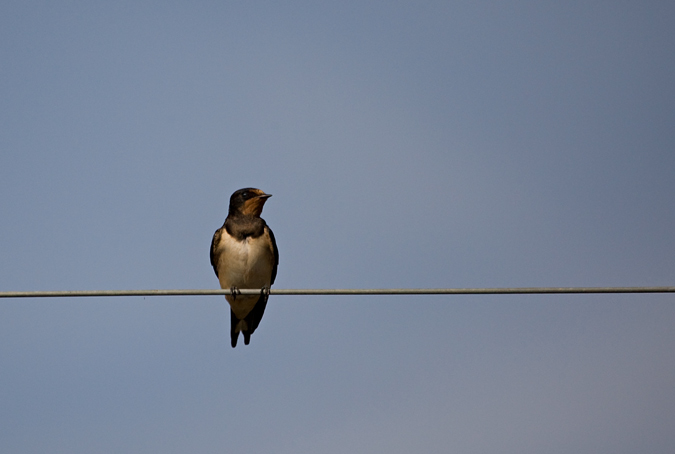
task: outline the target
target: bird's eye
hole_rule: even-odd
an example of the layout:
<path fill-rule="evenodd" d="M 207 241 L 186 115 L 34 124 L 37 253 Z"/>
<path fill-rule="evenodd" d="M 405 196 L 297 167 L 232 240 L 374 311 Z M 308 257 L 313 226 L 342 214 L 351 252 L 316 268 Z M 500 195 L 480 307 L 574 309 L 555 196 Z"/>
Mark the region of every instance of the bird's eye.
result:
<path fill-rule="evenodd" d="M 245 199 L 249 198 L 249 194 L 250 195 L 248 191 L 246 191 L 242 193 L 242 197 Z"/>

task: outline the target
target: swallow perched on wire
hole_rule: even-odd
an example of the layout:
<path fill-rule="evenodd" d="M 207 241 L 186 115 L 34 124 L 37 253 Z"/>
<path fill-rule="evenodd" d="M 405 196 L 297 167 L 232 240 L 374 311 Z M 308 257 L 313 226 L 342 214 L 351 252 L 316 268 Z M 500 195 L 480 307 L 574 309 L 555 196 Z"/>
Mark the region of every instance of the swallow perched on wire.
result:
<path fill-rule="evenodd" d="M 232 294 L 225 296 L 231 308 L 231 345 L 235 348 L 240 331 L 244 337 L 244 344 L 249 345 L 251 335 L 259 325 L 268 301 L 270 288 L 276 277 L 279 256 L 275 238 L 271 230 L 260 216 L 266 201 L 271 195 L 255 188 L 244 188 L 234 192 L 230 199 L 228 215 L 222 227 L 215 232 L 211 243 L 210 260 L 222 289 L 230 289 Z M 248 289 L 261 289 L 260 295 L 241 295 L 237 290 L 241 288 Z"/>

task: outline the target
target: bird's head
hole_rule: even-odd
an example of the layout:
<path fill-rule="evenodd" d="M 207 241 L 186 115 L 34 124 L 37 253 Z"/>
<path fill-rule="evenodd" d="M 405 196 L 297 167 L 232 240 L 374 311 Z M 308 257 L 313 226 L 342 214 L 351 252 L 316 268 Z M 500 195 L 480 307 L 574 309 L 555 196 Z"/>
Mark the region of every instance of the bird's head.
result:
<path fill-rule="evenodd" d="M 230 199 L 229 212 L 232 215 L 238 214 L 258 216 L 262 213 L 264 204 L 271 194 L 266 194 L 262 190 L 254 188 L 244 188 L 238 190 L 233 193 Z"/>

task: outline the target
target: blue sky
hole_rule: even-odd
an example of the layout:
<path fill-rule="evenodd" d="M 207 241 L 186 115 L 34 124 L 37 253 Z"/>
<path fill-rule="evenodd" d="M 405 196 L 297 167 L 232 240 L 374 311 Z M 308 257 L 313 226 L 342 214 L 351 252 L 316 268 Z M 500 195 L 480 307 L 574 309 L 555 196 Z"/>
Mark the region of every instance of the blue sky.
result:
<path fill-rule="evenodd" d="M 207 256 L 212 235 L 225 219 L 230 193 L 250 185 L 273 194 L 262 213 L 277 238 L 281 258 L 275 288 L 606 286 L 675 285 L 675 227 L 675 7 L 665 2 L 334 2 L 3 2 L 0 6 L 0 290 L 73 290 L 219 287 Z M 0 451 L 23 453 L 181 453 L 185 452 L 370 453 L 446 452 L 469 453 L 672 453 L 675 448 L 675 301 L 672 295 L 530 295 L 520 296 L 271 297 L 265 316 L 249 346 L 229 347 L 229 311 L 222 297 L 0 300 Z"/>

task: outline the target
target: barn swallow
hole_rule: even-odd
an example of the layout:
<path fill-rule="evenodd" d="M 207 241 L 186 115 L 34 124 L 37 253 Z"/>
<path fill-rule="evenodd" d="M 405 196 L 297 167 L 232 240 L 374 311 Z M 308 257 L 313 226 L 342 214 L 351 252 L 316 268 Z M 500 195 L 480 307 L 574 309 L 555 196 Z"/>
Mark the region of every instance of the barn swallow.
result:
<path fill-rule="evenodd" d="M 268 301 L 270 287 L 274 283 L 277 272 L 278 260 L 278 251 L 274 235 L 264 220 L 260 217 L 265 203 L 271 195 L 254 188 L 244 188 L 234 192 L 230 199 L 228 215 L 222 227 L 215 232 L 211 243 L 210 260 L 222 289 L 231 289 L 231 295 L 225 295 L 231 309 L 231 346 L 236 347 L 239 333 L 243 333 L 245 345 L 249 344 L 251 335 L 259 325 Z M 239 288 L 250 289 L 261 289 L 260 295 L 242 295 L 237 293 Z"/>

